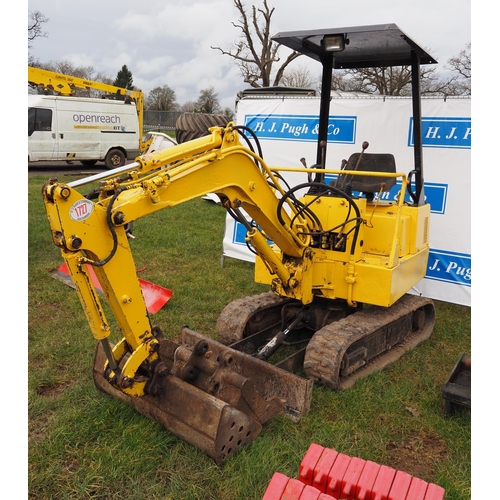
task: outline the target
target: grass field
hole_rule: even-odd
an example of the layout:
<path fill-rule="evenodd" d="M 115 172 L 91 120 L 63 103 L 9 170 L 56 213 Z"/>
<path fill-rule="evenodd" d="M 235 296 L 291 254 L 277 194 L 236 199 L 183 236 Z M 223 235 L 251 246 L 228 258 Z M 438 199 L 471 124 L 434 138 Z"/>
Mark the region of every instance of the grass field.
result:
<path fill-rule="evenodd" d="M 75 291 L 49 275 L 63 262 L 59 250 L 53 245 L 41 198 L 41 189 L 45 177 L 29 178 L 29 253 L 28 264 L 29 310 L 28 352 L 29 356 L 29 452 L 28 488 L 30 499 L 93 499 L 260 500 L 275 470 L 296 478 L 301 459 L 312 442 L 340 452 L 396 468 L 446 488 L 446 500 L 464 500 L 471 497 L 471 417 L 469 409 L 461 408 L 450 418 L 444 417 L 442 388 L 461 353 L 471 351 L 471 308 L 436 301 L 436 324 L 432 337 L 386 369 L 359 382 L 345 392 L 337 392 L 315 385 L 310 413 L 297 424 L 279 415 L 267 423 L 254 443 L 220 468 L 209 457 L 126 405 L 95 389 L 91 373 L 95 344 Z M 228 258 L 221 269 L 221 257 L 225 212 L 220 206 L 202 199 L 195 200 L 137 221 L 134 226 L 135 239 L 131 243 L 140 277 L 173 290 L 172 299 L 153 318 L 167 336 L 177 336 L 182 325 L 215 338 L 215 323 L 222 308 L 233 299 L 266 291 L 266 287 L 254 283 L 252 264 Z"/>

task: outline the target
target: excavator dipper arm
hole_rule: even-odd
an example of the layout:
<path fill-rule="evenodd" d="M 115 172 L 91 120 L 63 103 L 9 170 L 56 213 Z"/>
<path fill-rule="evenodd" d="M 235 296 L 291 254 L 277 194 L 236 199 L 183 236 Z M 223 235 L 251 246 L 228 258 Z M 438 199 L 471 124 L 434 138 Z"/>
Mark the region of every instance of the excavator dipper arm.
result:
<path fill-rule="evenodd" d="M 125 401 L 212 456 L 219 463 L 253 440 L 268 419 L 280 412 L 297 421 L 309 410 L 313 380 L 329 380 L 334 388 L 338 375 L 310 370 L 310 380 L 291 374 L 295 361 L 276 366 L 263 361 L 275 351 L 273 337 L 280 325 L 279 317 L 290 313 L 277 337 L 283 339 L 298 325 L 314 332 L 355 311 L 358 299 L 384 307 L 392 305 L 423 275 L 427 248 L 423 228 L 429 207 L 404 207 L 404 186 L 397 202 L 367 204 L 366 198 L 355 199 L 338 188 L 317 182 L 303 184 L 313 191 L 300 197 L 296 192 L 301 186 L 283 188 L 278 168 L 269 168 L 261 157 L 239 141 L 246 128 L 230 125 L 209 129 L 210 135 L 157 152 L 138 157 L 133 164 L 106 173 L 92 193 L 83 196 L 77 188 L 87 184 L 85 180 L 66 184 L 51 180 L 43 186 L 43 196 L 54 243 L 59 247 L 74 282 L 92 332 L 98 344 L 94 366 L 94 380 L 98 388 Z M 271 285 L 276 301 L 268 296 L 245 302 L 235 315 L 230 304 L 221 315 L 219 338 L 241 341 L 251 329 L 269 344 L 256 358 L 185 329 L 178 341 L 163 337 L 160 329 L 151 324 L 136 272 L 127 234 L 127 224 L 153 213 L 209 193 L 215 193 L 228 211 L 247 226 L 247 240 L 257 254 L 256 278 Z M 122 339 L 114 345 L 110 342 L 111 329 L 90 276 L 88 266 L 93 268 L 121 332 Z M 350 354 L 348 338 L 344 347 L 331 356 L 350 356 L 351 363 L 361 366 L 375 355 L 361 343 L 354 356 Z M 400 176 L 405 187 L 405 174 L 372 172 L 372 176 L 381 185 Z M 299 357 L 311 365 L 324 347 L 322 342 Z M 367 176 L 367 172 L 345 170 L 325 171 L 340 176 Z M 255 222 L 248 225 L 243 211 Z M 304 173 L 303 167 L 285 169 Z M 269 321 L 259 322 L 269 312 Z"/>
<path fill-rule="evenodd" d="M 163 338 L 159 329 L 151 324 L 137 276 L 126 230 L 126 224 L 159 210 L 165 209 L 210 192 L 217 193 L 225 207 L 237 213 L 241 208 L 253 215 L 263 229 L 293 258 L 300 259 L 308 240 L 293 233 L 291 220 L 285 210 L 281 216 L 288 224 L 284 226 L 278 221 L 275 208 L 277 179 L 262 161 L 239 143 L 236 130 L 215 128 L 210 135 L 153 155 L 139 157 L 129 172 L 120 171 L 121 177 L 112 177 L 111 171 L 90 200 L 70 185 L 51 180 L 43 186 L 43 196 L 54 243 L 59 247 L 74 282 L 92 333 L 98 343 L 94 368 L 94 379 L 98 388 L 130 403 L 139 411 L 155 419 L 184 439 L 207 452 L 219 463 L 255 438 L 264 422 L 280 411 L 296 420 L 308 412 L 312 383 L 254 358 L 236 353 L 236 362 L 231 352 L 207 359 L 216 348 L 197 338 L 196 346 L 186 336 L 178 342 Z M 290 274 L 269 246 L 264 236 L 258 231 L 252 236 L 252 245 L 283 283 L 290 281 Z M 111 330 L 88 270 L 88 265 L 92 266 L 123 336 L 115 346 L 110 341 Z M 250 375 L 256 372 L 269 375 L 260 378 L 256 384 Z M 306 224 L 298 215 L 296 224 Z M 240 429 L 238 436 L 234 434 L 234 427 Z M 220 344 L 219 350 L 229 350 Z"/>

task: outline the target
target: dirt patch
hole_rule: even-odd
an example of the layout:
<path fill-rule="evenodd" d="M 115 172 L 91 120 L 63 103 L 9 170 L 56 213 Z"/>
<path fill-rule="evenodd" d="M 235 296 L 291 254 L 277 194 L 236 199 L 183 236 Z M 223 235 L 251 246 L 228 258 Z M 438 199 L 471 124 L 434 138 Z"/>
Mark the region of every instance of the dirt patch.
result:
<path fill-rule="evenodd" d="M 35 419 L 29 419 L 28 426 L 28 445 L 44 440 L 47 435 L 47 430 L 50 426 L 50 421 L 52 416 L 51 413 L 48 413 Z"/>
<path fill-rule="evenodd" d="M 53 384 L 48 384 L 37 387 L 36 392 L 39 395 L 46 397 L 54 397 L 59 395 L 65 388 L 71 384 L 71 382 L 63 382 L 65 383 Z"/>
<path fill-rule="evenodd" d="M 439 436 L 430 434 L 414 437 L 399 443 L 392 442 L 387 445 L 388 457 L 389 457 L 387 465 L 429 482 L 433 482 L 435 477 L 436 465 L 446 459 L 447 452 L 445 443 Z"/>
<path fill-rule="evenodd" d="M 80 464 L 78 459 L 73 457 L 68 457 L 66 460 L 65 467 L 64 467 L 68 472 L 72 472 L 76 471 L 80 468 Z"/>

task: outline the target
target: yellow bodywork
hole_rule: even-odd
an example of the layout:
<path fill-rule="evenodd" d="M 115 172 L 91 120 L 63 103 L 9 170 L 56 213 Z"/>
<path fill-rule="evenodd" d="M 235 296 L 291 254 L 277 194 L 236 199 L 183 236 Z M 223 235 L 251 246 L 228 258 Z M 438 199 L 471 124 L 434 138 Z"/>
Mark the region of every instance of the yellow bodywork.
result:
<path fill-rule="evenodd" d="M 407 176 L 401 173 L 389 174 L 401 180 L 402 187 L 398 202 L 368 201 L 364 198 L 353 198 L 359 214 L 353 219 L 353 206 L 342 197 L 306 194 L 300 199 L 316 215 L 316 220 L 308 217 L 288 198 L 278 174 L 284 171 L 304 172 L 303 168 L 271 168 L 251 150 L 241 144 L 237 127 L 230 123 L 226 128 L 210 128 L 210 135 L 155 153 L 138 157 L 128 170 L 120 169 L 120 178 L 110 170 L 109 176 L 100 182 L 98 200 L 90 201 L 71 185 L 50 181 L 43 187 L 43 196 L 54 243 L 60 248 L 76 287 L 94 337 L 105 342 L 111 332 L 85 264 L 92 264 L 124 338 L 113 347 L 112 359 L 108 356 L 109 379 L 115 387 L 132 396 L 143 396 L 145 380 L 138 373 L 139 367 L 154 363 L 157 358 L 158 340 L 154 337 L 125 229 L 126 224 L 153 213 L 210 193 L 218 194 L 223 206 L 237 214 L 242 208 L 257 224 L 248 231 L 248 240 L 257 253 L 256 281 L 269 283 L 277 294 L 309 303 L 317 296 L 329 299 L 345 299 L 351 305 L 362 303 L 390 306 L 424 277 L 428 253 L 429 205 L 413 206 L 403 202 Z M 335 233 L 342 241 L 337 249 L 326 248 L 319 235 L 320 225 L 325 231 L 325 239 Z M 340 170 L 324 170 L 325 173 L 340 174 Z M 113 378 L 113 370 L 119 366 L 119 376 Z M 342 171 L 355 176 L 359 173 Z"/>
<path fill-rule="evenodd" d="M 307 254 L 307 259 L 296 261 L 292 259 L 287 260 L 287 267 L 297 283 L 296 287 L 291 289 L 283 287 L 280 281 L 268 271 L 266 263 L 260 258 L 256 259 L 255 277 L 257 282 L 271 285 L 278 294 L 298 299 L 305 303 L 312 302 L 314 295 L 332 299 L 344 299 L 353 305 L 358 302 L 389 307 L 406 293 L 425 276 L 428 254 L 428 232 L 430 213 L 429 205 L 409 206 L 403 203 L 393 203 L 384 201 L 367 203 L 364 197 L 355 200 L 363 219 L 353 253 L 348 251 L 352 243 L 353 235 L 347 236 L 345 252 L 312 247 Z M 322 197 L 312 204 L 314 212 L 328 227 L 340 225 L 346 217 L 347 204 L 344 199 L 332 197 Z M 274 244 L 272 249 L 280 259 L 284 258 L 280 249 Z M 303 197 L 305 204 L 310 196 Z M 344 231 L 350 230 L 348 224 Z"/>

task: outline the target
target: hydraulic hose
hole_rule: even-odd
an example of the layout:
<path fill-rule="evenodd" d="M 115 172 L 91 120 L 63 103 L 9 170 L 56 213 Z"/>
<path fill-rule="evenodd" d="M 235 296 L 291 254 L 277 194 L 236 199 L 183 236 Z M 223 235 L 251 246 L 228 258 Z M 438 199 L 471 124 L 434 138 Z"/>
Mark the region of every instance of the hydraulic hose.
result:
<path fill-rule="evenodd" d="M 333 192 L 346 199 L 351 207 L 353 208 L 356 214 L 356 219 L 361 220 L 361 213 L 353 198 L 341 190 L 333 186 L 330 186 L 321 182 L 308 182 L 295 186 L 285 193 L 278 203 L 277 212 L 277 217 L 280 223 L 284 226 L 285 222 L 282 215 L 282 208 L 287 198 L 292 197 L 295 191 L 306 188 L 318 188 L 320 193 Z M 351 247 L 351 255 L 354 254 L 359 231 L 359 224 L 355 230 Z M 306 211 L 314 216 L 317 221 L 317 217 L 310 211 Z"/>

